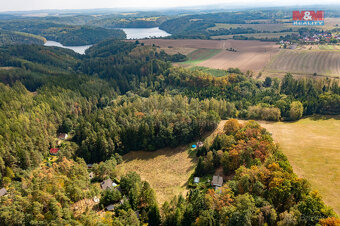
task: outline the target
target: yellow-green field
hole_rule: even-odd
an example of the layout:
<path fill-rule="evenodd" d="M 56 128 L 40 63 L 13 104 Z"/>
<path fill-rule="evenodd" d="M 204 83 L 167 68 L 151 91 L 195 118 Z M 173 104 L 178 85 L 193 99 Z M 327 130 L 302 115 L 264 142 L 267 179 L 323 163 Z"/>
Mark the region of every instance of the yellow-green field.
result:
<path fill-rule="evenodd" d="M 182 194 L 185 195 L 187 191 L 186 184 L 189 178 L 194 171 L 196 163 L 196 159 L 189 156 L 188 150 L 189 145 L 185 145 L 174 149 L 167 148 L 151 152 L 139 151 L 131 152 L 123 156 L 124 162 L 117 167 L 118 175 L 123 175 L 131 171 L 134 171 L 141 175 L 141 179 L 148 181 L 156 193 L 158 203 L 162 205 L 165 201 L 169 201 L 176 195 Z"/>
<path fill-rule="evenodd" d="M 124 162 L 116 167 L 119 176 L 124 175 L 129 172 L 134 171 L 140 175 L 142 179 L 148 181 L 156 193 L 158 203 L 162 204 L 166 201 L 170 201 L 175 196 L 181 194 L 185 195 L 187 191 L 187 183 L 196 166 L 197 160 L 195 153 L 190 148 L 191 144 L 183 145 L 176 148 L 166 148 L 158 150 L 154 152 L 139 151 L 131 152 L 123 156 Z M 207 137 L 212 140 L 219 132 L 221 132 L 226 121 L 221 121 L 215 130 L 211 133 L 207 134 L 203 137 Z"/>
<path fill-rule="evenodd" d="M 319 190 L 327 204 L 334 208 L 334 210 L 340 215 L 340 116 L 335 117 L 311 118 L 302 119 L 296 122 L 278 122 L 274 123 L 268 122 L 260 122 L 260 124 L 273 134 L 274 140 L 280 144 L 282 150 L 289 160 L 294 170 L 299 176 L 307 179 L 311 184 L 313 189 Z"/>

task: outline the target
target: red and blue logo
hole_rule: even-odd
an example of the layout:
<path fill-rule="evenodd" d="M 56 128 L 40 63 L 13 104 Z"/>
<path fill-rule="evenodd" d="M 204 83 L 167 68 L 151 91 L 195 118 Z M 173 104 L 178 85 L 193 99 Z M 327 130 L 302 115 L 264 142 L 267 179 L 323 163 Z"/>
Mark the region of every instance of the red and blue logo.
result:
<path fill-rule="evenodd" d="M 324 25 L 324 11 L 293 11 L 293 25 L 300 26 L 305 26 L 303 25 L 310 26 L 320 26 Z"/>

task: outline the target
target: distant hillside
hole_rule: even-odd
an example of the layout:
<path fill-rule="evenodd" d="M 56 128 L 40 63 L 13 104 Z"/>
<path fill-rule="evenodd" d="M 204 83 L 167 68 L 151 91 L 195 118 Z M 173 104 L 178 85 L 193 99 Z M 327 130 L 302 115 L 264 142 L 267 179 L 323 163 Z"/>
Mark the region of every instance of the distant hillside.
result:
<path fill-rule="evenodd" d="M 16 32 L 1 30 L 0 28 L 0 46 L 18 44 L 44 44 L 46 41 L 46 39 L 40 36 L 35 35 L 21 32 Z"/>
<path fill-rule="evenodd" d="M 4 21 L 0 22 L 0 28 L 10 31 L 16 31 L 28 33 L 45 37 L 46 39 L 56 41 L 61 43 L 67 46 L 72 46 L 87 45 L 97 43 L 103 40 L 108 38 L 123 39 L 126 37 L 125 33 L 121 30 L 116 29 L 112 30 L 98 27 L 86 26 L 80 26 L 60 24 L 43 21 L 29 20 L 16 20 L 14 21 Z"/>

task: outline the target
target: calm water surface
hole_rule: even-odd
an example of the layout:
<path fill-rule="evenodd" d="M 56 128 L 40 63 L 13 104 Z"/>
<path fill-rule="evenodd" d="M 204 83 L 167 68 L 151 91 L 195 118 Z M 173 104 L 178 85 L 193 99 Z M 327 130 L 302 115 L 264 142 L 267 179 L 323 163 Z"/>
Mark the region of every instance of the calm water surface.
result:
<path fill-rule="evenodd" d="M 122 28 L 122 30 L 126 33 L 127 37 L 127 39 L 140 39 L 158 37 L 166 37 L 172 35 L 163 30 L 159 29 L 159 27 L 154 27 L 156 28 Z"/>
<path fill-rule="evenodd" d="M 85 51 L 93 45 L 77 46 L 63 46 L 61 43 L 53 41 L 48 41 L 43 45 L 48 46 L 53 46 L 65 48 L 73 50 L 73 51 L 78 53 L 81 54 L 85 54 Z"/>
<path fill-rule="evenodd" d="M 159 27 L 154 27 L 156 28 L 123 28 L 122 30 L 126 33 L 127 37 L 127 39 L 142 39 L 147 38 L 162 37 L 166 37 L 172 35 L 163 30 L 159 29 Z M 48 41 L 43 45 L 48 46 L 53 46 L 65 48 L 70 49 L 80 54 L 85 54 L 85 51 L 93 45 L 75 46 L 65 46 L 58 42 L 54 41 Z"/>

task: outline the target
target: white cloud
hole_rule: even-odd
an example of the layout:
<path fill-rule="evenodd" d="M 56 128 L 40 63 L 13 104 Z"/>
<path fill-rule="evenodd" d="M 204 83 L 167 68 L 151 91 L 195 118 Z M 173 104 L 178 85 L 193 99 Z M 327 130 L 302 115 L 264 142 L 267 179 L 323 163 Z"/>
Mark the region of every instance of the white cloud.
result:
<path fill-rule="evenodd" d="M 297 2 L 296 0 L 257 0 L 0 0 L 0 11 L 16 11 L 27 10 L 50 9 L 79 9 L 102 8 L 161 8 L 183 6 L 208 5 L 213 4 L 222 4 L 252 6 L 260 4 L 262 6 L 267 4 L 269 6 L 292 5 L 315 4 L 320 4 L 320 0 L 301 0 Z M 324 0 L 321 4 L 339 3 L 339 0 Z"/>

